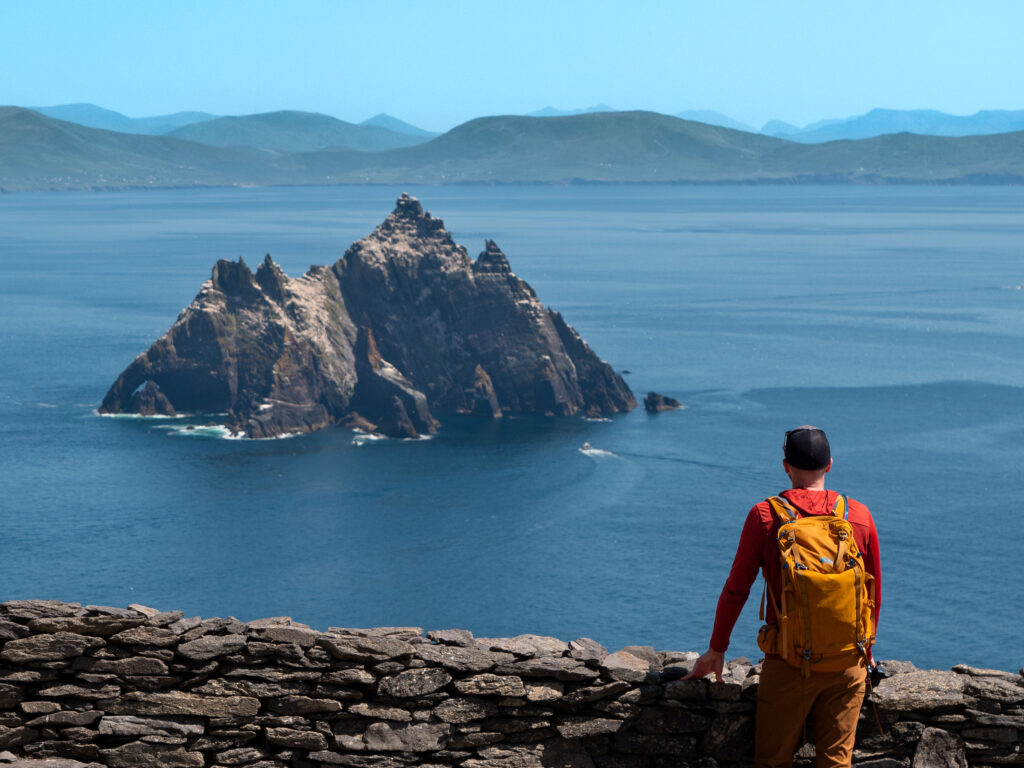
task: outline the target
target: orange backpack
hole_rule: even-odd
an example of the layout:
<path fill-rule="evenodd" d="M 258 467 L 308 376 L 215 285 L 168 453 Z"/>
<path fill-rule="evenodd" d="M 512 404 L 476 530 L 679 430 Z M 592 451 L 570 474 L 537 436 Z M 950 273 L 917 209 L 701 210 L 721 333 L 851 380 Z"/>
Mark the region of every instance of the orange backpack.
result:
<path fill-rule="evenodd" d="M 848 499 L 840 494 L 831 515 L 801 515 L 786 499 L 776 496 L 767 500 L 780 523 L 777 534 L 782 580 L 781 607 L 766 583 L 765 591 L 771 598 L 778 620 L 777 624 L 762 626 L 757 642 L 762 651 L 778 655 L 807 675 L 812 671 L 838 671 L 857 664 L 874 642 L 873 576 L 866 571 L 848 519 Z M 761 617 L 764 621 L 764 599 L 762 595 Z"/>

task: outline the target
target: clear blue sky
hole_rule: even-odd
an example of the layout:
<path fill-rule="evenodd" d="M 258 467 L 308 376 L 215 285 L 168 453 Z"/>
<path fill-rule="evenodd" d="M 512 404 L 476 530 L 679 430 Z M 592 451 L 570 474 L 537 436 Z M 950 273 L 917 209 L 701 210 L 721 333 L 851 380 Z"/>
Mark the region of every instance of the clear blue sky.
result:
<path fill-rule="evenodd" d="M 981 109 L 1024 109 L 1020 78 L 1024 63 L 1024 2 L 1017 0 L 947 2 L 943 0 L 709 0 L 702 2 L 567 0 L 439 0 L 413 2 L 409 0 L 203 0 L 0 0 L 0 104 L 46 106 L 87 101 L 137 117 L 189 110 L 238 115 L 286 108 L 316 111 L 357 122 L 383 111 L 429 129 L 443 130 L 480 115 L 527 113 L 548 105 L 566 109 L 605 103 L 619 109 L 648 109 L 673 114 L 686 109 L 714 109 L 758 128 L 769 118 L 799 124 L 862 113 L 874 107 L 931 108 L 966 115 Z"/>

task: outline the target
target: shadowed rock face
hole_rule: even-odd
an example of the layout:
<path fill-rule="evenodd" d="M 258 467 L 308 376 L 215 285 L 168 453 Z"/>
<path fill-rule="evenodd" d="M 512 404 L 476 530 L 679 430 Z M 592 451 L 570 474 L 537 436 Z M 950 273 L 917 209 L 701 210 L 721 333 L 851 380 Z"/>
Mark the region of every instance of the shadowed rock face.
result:
<path fill-rule="evenodd" d="M 439 425 L 431 411 L 468 413 L 495 418 L 507 413 L 604 415 L 631 410 L 637 402 L 627 386 L 556 312 L 543 308 L 530 286 L 514 275 L 502 251 L 490 240 L 475 262 L 415 198 L 402 194 L 395 209 L 373 233 L 353 244 L 333 267 L 314 267 L 299 279 L 288 278 L 268 256 L 254 274 L 244 263 L 220 260 L 192 303 L 182 311 L 174 325 L 119 376 L 100 406 L 101 413 L 227 413 L 226 426 L 255 439 L 309 431 L 340 423 L 394 436 L 414 436 L 435 431 Z"/>

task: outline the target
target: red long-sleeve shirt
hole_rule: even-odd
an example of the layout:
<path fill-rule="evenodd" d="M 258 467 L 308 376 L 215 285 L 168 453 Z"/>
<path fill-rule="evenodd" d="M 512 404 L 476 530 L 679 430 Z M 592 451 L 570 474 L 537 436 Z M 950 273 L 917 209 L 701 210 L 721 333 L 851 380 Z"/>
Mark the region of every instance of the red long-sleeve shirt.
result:
<path fill-rule="evenodd" d="M 727 650 L 733 628 L 749 595 L 750 588 L 761 570 L 777 602 L 781 601 L 781 572 L 776 532 L 779 524 L 767 501 L 762 501 L 750 510 L 742 530 L 736 554 L 727 580 L 719 598 L 710 646 L 715 651 L 723 652 Z M 861 553 L 866 571 L 874 576 L 875 606 L 876 623 L 881 604 L 881 579 L 878 536 L 872 517 L 866 506 L 849 498 L 848 519 L 852 526 L 854 538 Z M 798 488 L 781 493 L 802 515 L 831 514 L 839 494 L 835 491 Z M 774 609 L 769 598 L 766 607 L 766 621 L 773 624 L 776 620 Z"/>

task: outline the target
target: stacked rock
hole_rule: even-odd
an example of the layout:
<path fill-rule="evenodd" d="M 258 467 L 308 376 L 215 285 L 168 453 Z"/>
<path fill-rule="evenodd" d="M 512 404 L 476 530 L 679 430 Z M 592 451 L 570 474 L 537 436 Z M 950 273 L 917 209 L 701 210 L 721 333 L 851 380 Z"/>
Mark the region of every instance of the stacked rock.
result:
<path fill-rule="evenodd" d="M 162 612 L 136 604 L 124 609 L 24 599 L 0 605 L 0 765 L 46 768 L 241 766 L 247 768 L 399 768 L 422 765 L 476 768 L 679 766 L 739 766 L 751 762 L 758 667 L 741 658 L 729 663 L 724 684 L 681 680 L 697 655 L 632 646 L 613 653 L 585 637 L 568 643 L 551 637 L 477 638 L 465 630 L 423 631 L 414 627 L 315 630 L 286 618 L 252 620 L 185 618 L 181 611 Z M 863 716 L 855 762 L 865 768 L 924 767 L 939 753 L 946 765 L 1022 761 L 1024 682 L 1019 675 L 961 667 L 951 672 L 922 672 L 905 663 L 891 663 L 897 673 L 874 692 L 886 733 L 878 733 L 873 717 Z M 814 750 L 806 745 L 797 761 L 808 764 Z"/>

